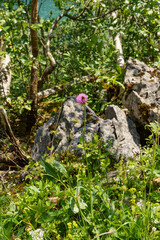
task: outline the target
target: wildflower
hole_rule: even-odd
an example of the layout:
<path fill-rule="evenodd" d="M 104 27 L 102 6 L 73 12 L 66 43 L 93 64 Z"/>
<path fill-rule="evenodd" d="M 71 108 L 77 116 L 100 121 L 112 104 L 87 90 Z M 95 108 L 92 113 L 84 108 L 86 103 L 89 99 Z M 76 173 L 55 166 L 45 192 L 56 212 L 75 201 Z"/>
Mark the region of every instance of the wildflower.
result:
<path fill-rule="evenodd" d="M 78 226 L 76 222 L 77 221 L 73 221 L 73 226 L 77 228 Z"/>
<path fill-rule="evenodd" d="M 127 191 L 127 187 L 124 185 L 121 187 L 122 191 Z"/>
<path fill-rule="evenodd" d="M 61 238 L 59 233 L 56 237 L 56 239 L 60 239 Z"/>
<path fill-rule="evenodd" d="M 86 102 L 88 98 L 88 96 L 86 94 L 82 93 L 78 95 L 76 99 L 77 103 L 82 103 L 82 104 Z"/>
<path fill-rule="evenodd" d="M 67 223 L 69 229 L 70 228 L 72 227 L 72 223 L 70 222 Z"/>
<path fill-rule="evenodd" d="M 129 190 L 132 194 L 132 192 L 136 192 L 136 189 L 134 188 L 130 188 Z"/>
<path fill-rule="evenodd" d="M 137 203 L 137 206 L 142 209 L 144 206 L 144 202 L 141 198 Z"/>
<path fill-rule="evenodd" d="M 154 232 L 158 229 L 155 227 L 153 227 L 152 230 Z"/>
<path fill-rule="evenodd" d="M 68 238 L 71 239 L 72 239 L 72 235 L 69 233 L 68 234 Z"/>
<path fill-rule="evenodd" d="M 42 229 L 37 229 L 35 230 L 31 230 L 29 233 L 32 237 L 33 240 L 43 240 L 44 230 Z"/>

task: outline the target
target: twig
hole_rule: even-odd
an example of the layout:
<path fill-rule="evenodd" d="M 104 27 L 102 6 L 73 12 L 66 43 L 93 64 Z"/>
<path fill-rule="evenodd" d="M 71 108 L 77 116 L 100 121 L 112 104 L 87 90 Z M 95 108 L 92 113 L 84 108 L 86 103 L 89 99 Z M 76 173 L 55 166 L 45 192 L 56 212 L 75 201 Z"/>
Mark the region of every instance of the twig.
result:
<path fill-rule="evenodd" d="M 121 9 L 119 6 L 118 8 L 111 10 L 108 12 L 107 12 L 104 14 L 97 17 L 86 19 L 81 19 L 73 16 L 66 13 L 66 15 L 65 16 L 73 20 L 80 21 L 94 21 L 98 19 L 103 18 L 109 14 L 111 14 L 113 12 Z"/>

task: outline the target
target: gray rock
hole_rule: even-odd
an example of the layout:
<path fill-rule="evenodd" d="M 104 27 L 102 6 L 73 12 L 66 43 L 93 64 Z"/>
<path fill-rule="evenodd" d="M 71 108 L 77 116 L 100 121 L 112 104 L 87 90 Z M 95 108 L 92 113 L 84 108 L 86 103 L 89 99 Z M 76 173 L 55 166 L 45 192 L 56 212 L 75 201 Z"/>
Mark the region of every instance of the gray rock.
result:
<path fill-rule="evenodd" d="M 117 159 L 119 159 L 122 157 L 126 159 L 127 158 L 132 158 L 139 152 L 140 138 L 138 132 L 137 134 L 136 126 L 132 120 L 127 116 L 126 115 L 124 111 L 122 110 L 117 106 L 113 105 L 109 105 L 106 109 L 105 114 L 107 119 L 110 119 L 112 128 L 113 128 L 114 138 L 113 145 L 111 149 L 109 150 L 114 154 L 115 154 Z M 102 128 L 102 135 L 105 141 L 107 140 L 107 136 L 105 132 L 105 128 L 103 126 Z"/>
<path fill-rule="evenodd" d="M 130 113 L 140 124 L 145 125 L 156 120 L 160 119 L 160 72 L 153 68 L 148 66 L 144 63 L 136 59 L 129 58 L 128 62 L 126 64 L 126 68 L 124 82 L 126 89 L 122 98 L 122 102 L 125 107 L 127 107 L 130 112 Z"/>
<path fill-rule="evenodd" d="M 44 154 L 49 154 L 53 152 L 61 153 L 68 151 L 75 151 L 73 152 L 80 156 L 83 154 L 83 150 L 77 146 L 80 142 L 80 138 L 82 137 L 84 130 L 84 106 L 76 102 L 76 97 L 69 97 L 63 104 L 61 110 L 53 117 L 39 129 L 37 131 L 35 140 L 34 145 L 32 151 L 32 156 L 33 160 L 38 161 L 42 158 Z M 134 124 L 125 114 L 119 107 L 115 106 L 108 106 L 106 110 L 106 120 L 101 119 L 97 117 L 93 110 L 86 106 L 86 120 L 87 118 L 85 133 L 85 141 L 88 142 L 93 139 L 94 134 L 98 134 L 102 137 L 106 147 L 106 151 L 109 151 L 118 161 L 121 157 L 125 158 L 132 157 L 137 153 L 139 153 L 139 137 Z M 50 146 L 50 149 L 47 147 Z"/>

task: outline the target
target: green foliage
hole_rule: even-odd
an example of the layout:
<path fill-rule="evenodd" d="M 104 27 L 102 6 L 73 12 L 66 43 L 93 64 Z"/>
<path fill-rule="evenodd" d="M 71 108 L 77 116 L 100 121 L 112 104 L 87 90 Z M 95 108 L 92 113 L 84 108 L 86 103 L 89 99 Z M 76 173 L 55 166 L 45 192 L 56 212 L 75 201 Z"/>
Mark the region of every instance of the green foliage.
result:
<path fill-rule="evenodd" d="M 122 6 L 123 11 L 120 13 L 122 18 L 122 22 L 119 21 L 118 26 L 120 27 L 119 31 L 122 31 L 123 35 L 124 46 L 124 50 L 126 53 L 126 57 L 132 56 L 143 60 L 146 62 L 156 62 L 154 63 L 157 67 L 159 63 L 158 44 L 158 37 L 160 33 L 159 30 L 159 15 L 158 11 L 159 7 L 159 2 L 155 0 L 150 2 L 142 1 L 136 1 L 131 5 L 127 0 Z"/>
<path fill-rule="evenodd" d="M 45 168 L 46 173 L 50 176 L 56 179 L 59 179 L 60 175 L 59 174 L 61 174 L 63 176 L 67 177 L 67 172 L 65 168 L 62 164 L 55 160 L 51 158 L 49 159 L 51 163 L 51 164 L 46 161 L 42 161 L 42 164 Z"/>
<path fill-rule="evenodd" d="M 90 106 L 98 113 L 102 114 L 106 106 L 106 97 L 101 94 L 102 90 L 107 88 L 109 84 L 119 85 L 123 88 L 123 80 L 124 70 L 119 67 L 116 63 L 117 53 L 115 46 L 114 38 L 118 32 L 121 34 L 122 44 L 125 60 L 129 57 L 134 57 L 156 66 L 159 67 L 159 53 L 158 49 L 159 43 L 159 15 L 158 10 L 159 6 L 159 2 L 155 0 L 148 3 L 140 0 L 130 2 L 122 0 L 118 1 L 111 1 L 97 0 L 90 3 L 86 10 L 80 19 L 87 19 L 96 18 L 105 14 L 111 10 L 117 9 L 117 22 L 110 14 L 92 21 L 75 21 L 65 17 L 62 21 L 58 22 L 57 26 L 52 35 L 50 47 L 52 54 L 56 61 L 57 66 L 54 72 L 44 84 L 44 89 L 62 84 L 65 90 L 62 97 L 70 95 L 75 95 L 81 91 L 86 92 L 90 98 Z M 12 61 L 12 71 L 11 98 L 21 96 L 25 96 L 24 101 L 29 98 L 30 76 L 32 62 L 30 33 L 30 4 L 26 5 L 25 1 L 19 1 L 21 5 L 17 5 L 16 1 L 4 2 L 1 9 L 0 21 L 1 29 L 0 34 L 4 42 L 4 49 L 0 54 L 8 53 Z M 45 21 L 41 18 L 38 23 L 31 26 L 37 31 L 39 42 L 39 54 L 38 58 L 39 64 L 39 79 L 41 76 L 46 66 L 49 62 L 44 53 L 44 47 L 46 43 L 48 33 L 55 19 L 50 15 Z M 64 1 L 54 0 L 55 5 L 62 12 L 68 7 L 75 3 L 75 7 L 69 11 L 69 15 L 76 16 L 81 13 L 87 1 Z M 94 76 L 98 79 L 93 82 L 88 82 L 77 80 L 86 75 Z"/>
<path fill-rule="evenodd" d="M 13 107 L 12 111 L 13 111 L 18 115 L 16 116 L 20 116 L 23 112 L 25 110 L 30 110 L 31 108 L 31 100 L 27 100 L 27 102 L 24 97 L 20 96 L 15 100 L 14 99 L 12 103 Z"/>
<path fill-rule="evenodd" d="M 133 160 L 129 160 L 125 164 L 123 159 L 117 163 L 110 165 L 110 155 L 104 150 L 104 146 L 95 134 L 93 141 L 83 145 L 83 141 L 79 147 L 84 148 L 85 152 L 82 159 L 66 161 L 65 157 L 60 161 L 59 156 L 54 156 L 42 161 L 43 168 L 37 163 L 30 163 L 30 165 L 26 170 L 30 172 L 26 177 L 26 181 L 23 187 L 16 191 L 16 186 L 12 185 L 0 195 L 1 219 L 0 236 L 4 239 L 9 239 L 14 236 L 21 239 L 31 239 L 31 233 L 38 229 L 42 229 L 44 233 L 43 239 L 91 239 L 126 239 L 145 240 L 147 239 L 158 240 L 160 236 L 160 208 L 159 181 L 160 177 L 159 158 L 159 151 L 155 145 L 155 140 L 150 147 L 143 149 L 140 156 Z M 155 127 L 150 125 L 154 132 Z M 114 168 L 114 175 L 111 174 Z M 158 131 L 156 133 L 158 137 Z"/>
<path fill-rule="evenodd" d="M 115 164 L 103 144 L 96 134 L 91 142 L 79 145 L 85 153 L 81 160 L 73 154 L 67 153 L 61 156 L 56 155 L 42 161 L 43 168 L 37 163 L 30 163 L 27 176 L 21 186 L 15 185 L 14 176 L 10 181 L 2 179 L 2 192 L 0 196 L 0 238 L 5 240 L 19 238 L 23 240 L 32 240 L 30 232 L 39 229 L 44 229 L 44 239 L 76 239 L 114 239 L 155 240 L 160 238 L 160 196 L 159 192 L 160 170 L 159 123 L 152 123 L 149 127 L 152 133 L 148 140 L 148 146 L 141 151 L 141 155 L 133 160 L 129 160 L 124 165 L 123 160 Z M 105 101 L 108 97 L 102 94 L 102 90 L 106 90 L 109 85 L 123 87 L 124 70 L 116 64 L 117 52 L 115 48 L 114 37 L 121 32 L 125 61 L 130 56 L 159 67 L 159 54 L 158 50 L 159 38 L 159 24 L 158 1 L 145 1 L 137 0 L 132 2 L 123 0 L 113 1 L 95 0 L 89 5 L 81 18 L 86 19 L 97 17 L 102 15 L 113 9 L 118 9 L 117 22 L 109 15 L 94 21 L 75 21 L 65 18 L 59 22 L 52 35 L 50 49 L 56 61 L 57 65 L 55 72 L 51 74 L 44 84 L 44 89 L 58 85 L 63 85 L 64 92 L 50 97 L 51 101 L 61 103 L 69 95 L 76 95 L 80 92 L 85 92 L 89 97 L 89 105 L 98 113 L 102 113 L 109 102 Z M 8 114 L 15 119 L 21 117 L 26 110 L 30 110 L 31 106 L 29 99 L 30 76 L 32 61 L 30 35 L 30 5 L 25 5 L 24 1 L 20 1 L 20 6 L 14 5 L 18 2 L 14 0 L 1 2 L 0 26 L 0 35 L 4 42 L 4 49 L 0 50 L 0 55 L 10 54 L 12 69 L 11 103 L 12 109 L 8 109 Z M 44 69 L 50 62 L 45 55 L 43 45 L 45 45 L 48 33 L 55 19 L 50 16 L 47 20 L 40 19 L 38 23 L 31 26 L 37 32 L 39 40 L 39 77 L 41 77 Z M 68 13 L 74 16 L 80 14 L 87 2 L 82 0 Z M 77 1 L 65 1 L 55 0 L 55 4 L 61 11 Z M 39 109 L 38 113 L 43 117 L 43 109 Z M 89 75 L 88 79 L 82 78 Z M 113 170 L 115 175 L 111 175 Z"/>

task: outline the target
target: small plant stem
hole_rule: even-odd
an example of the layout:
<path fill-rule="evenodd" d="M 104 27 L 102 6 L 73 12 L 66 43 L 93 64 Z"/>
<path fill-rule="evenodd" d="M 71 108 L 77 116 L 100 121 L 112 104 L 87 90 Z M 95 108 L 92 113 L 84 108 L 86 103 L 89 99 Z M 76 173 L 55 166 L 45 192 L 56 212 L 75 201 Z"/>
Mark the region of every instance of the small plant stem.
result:
<path fill-rule="evenodd" d="M 69 152 L 69 142 L 71 133 L 71 129 L 69 132 L 69 135 L 67 139 L 67 143 L 66 154 L 66 159 L 65 157 L 66 161 L 66 166 L 69 167 L 69 160 L 68 156 Z"/>
<path fill-rule="evenodd" d="M 157 139 L 155 139 L 152 147 L 153 151 L 152 161 L 151 165 L 152 163 L 151 170 L 151 174 L 149 182 L 149 187 L 148 198 L 147 200 L 148 206 L 146 206 L 147 210 L 146 208 L 146 226 L 149 233 L 149 221 L 151 218 L 150 201 L 150 197 L 152 189 L 153 183 L 153 175 L 155 167 L 156 153 L 157 143 Z"/>
<path fill-rule="evenodd" d="M 147 208 L 147 202 L 146 191 L 146 187 L 145 185 L 144 198 L 144 204 L 145 218 L 145 228 L 144 226 L 145 230 L 145 240 L 147 240 L 148 225 L 148 221 Z"/>
<path fill-rule="evenodd" d="M 83 141 L 84 155 L 87 167 L 88 176 L 89 184 L 90 200 L 90 204 L 91 212 L 92 222 L 94 218 L 93 209 L 93 203 L 92 196 L 91 181 L 91 175 L 89 167 L 88 159 L 86 153 L 85 139 L 86 125 L 86 105 L 84 102 L 84 125 L 83 134 L 82 138 L 83 136 Z M 93 224 L 97 237 L 97 239 L 99 239 L 97 230 L 94 221 Z"/>
<path fill-rule="evenodd" d="M 151 192 L 152 191 L 153 179 L 153 175 L 155 167 L 156 153 L 157 145 L 156 141 L 157 143 L 157 139 L 156 139 L 153 144 L 153 148 L 152 146 L 153 150 L 153 152 L 152 163 L 151 174 L 149 186 L 149 189 L 148 202 L 150 199 L 149 200 Z"/>
<path fill-rule="evenodd" d="M 87 233 L 86 225 L 84 219 L 85 218 L 81 209 L 79 205 L 79 202 L 77 200 L 78 195 L 78 191 L 79 177 L 79 173 L 80 169 L 79 168 L 77 179 L 77 187 L 76 198 L 74 195 L 74 199 L 77 204 L 77 205 L 79 209 L 79 210 L 82 220 L 84 226 Z"/>
<path fill-rule="evenodd" d="M 89 181 L 90 198 L 91 212 L 92 220 L 94 216 L 93 215 L 93 203 L 92 199 L 91 184 L 91 178 L 89 168 L 88 160 L 86 154 L 85 139 L 86 124 L 86 104 L 84 104 L 84 122 L 83 137 L 83 141 L 84 153 L 85 159 L 87 166 L 88 175 Z"/>
<path fill-rule="evenodd" d="M 86 153 L 85 144 L 85 138 L 86 124 L 86 104 L 84 104 L 84 123 L 83 134 L 82 138 L 83 136 L 83 142 L 84 150 Z"/>
<path fill-rule="evenodd" d="M 55 180 L 59 181 L 64 187 L 65 188 L 69 191 L 74 200 L 78 207 L 82 220 L 83 224 L 85 228 L 87 234 L 87 230 L 86 225 L 84 220 L 85 218 L 83 213 L 79 205 L 79 202 L 77 201 L 77 197 L 73 194 L 70 182 L 69 183 L 69 189 L 66 184 L 64 184 L 62 180 L 61 181 L 60 176 L 58 180 L 58 178 L 55 178 Z M 52 177 L 52 175 L 48 175 L 50 174 L 47 175 Z"/>

